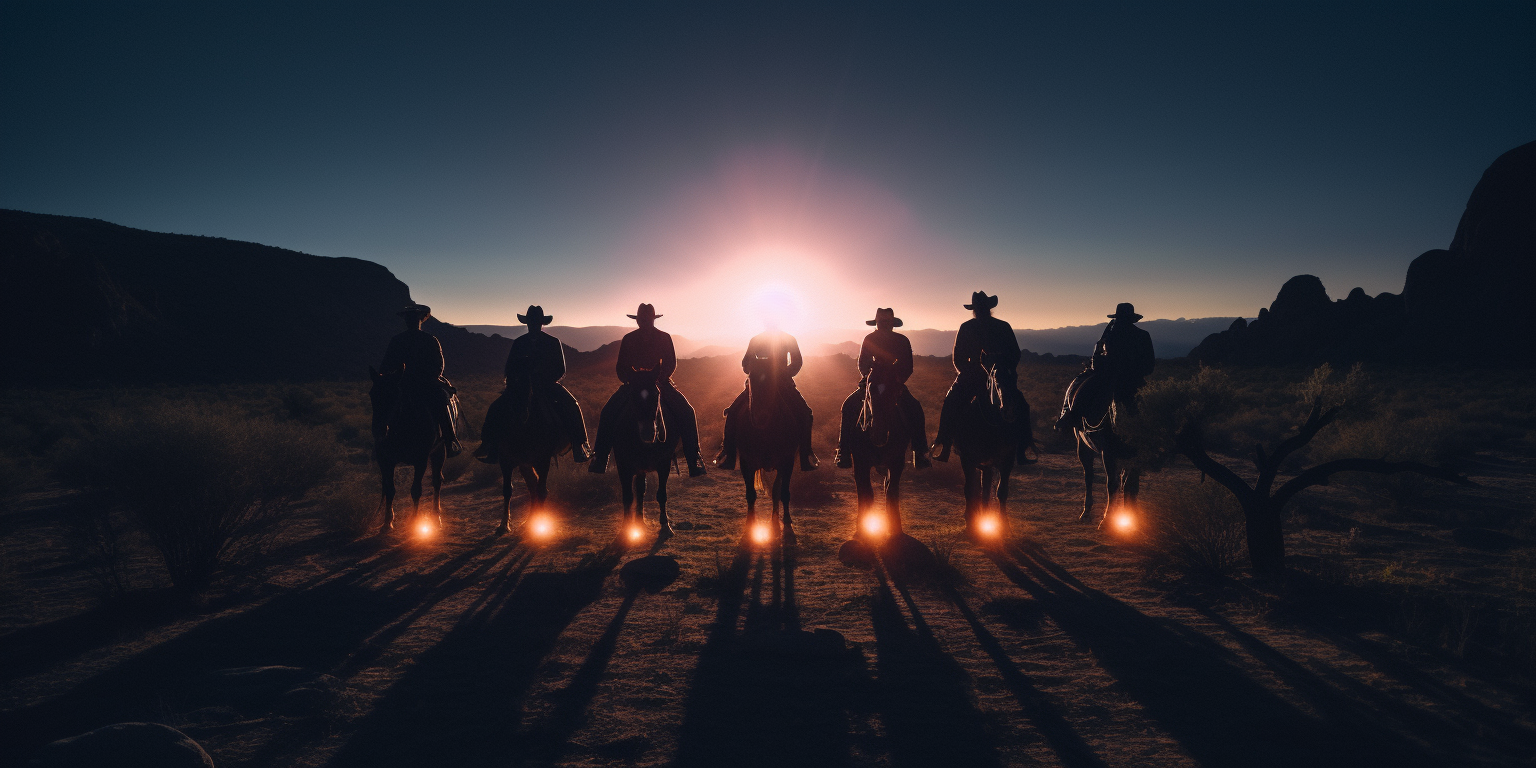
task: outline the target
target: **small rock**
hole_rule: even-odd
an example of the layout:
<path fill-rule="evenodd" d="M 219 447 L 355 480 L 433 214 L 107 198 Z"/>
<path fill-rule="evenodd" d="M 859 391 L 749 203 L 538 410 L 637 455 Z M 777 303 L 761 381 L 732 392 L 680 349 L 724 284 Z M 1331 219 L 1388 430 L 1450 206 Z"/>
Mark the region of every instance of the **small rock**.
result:
<path fill-rule="evenodd" d="M 641 589 L 651 594 L 655 594 L 676 580 L 680 574 L 680 567 L 675 558 L 671 556 L 652 555 L 635 559 L 625 564 L 620 570 L 620 579 L 631 589 Z"/>
<path fill-rule="evenodd" d="M 196 742 L 177 730 L 163 724 L 138 722 L 114 724 L 45 745 L 35 753 L 28 765 L 38 768 L 97 768 L 102 765 L 117 768 L 213 768 L 214 764 L 211 758 Z"/>

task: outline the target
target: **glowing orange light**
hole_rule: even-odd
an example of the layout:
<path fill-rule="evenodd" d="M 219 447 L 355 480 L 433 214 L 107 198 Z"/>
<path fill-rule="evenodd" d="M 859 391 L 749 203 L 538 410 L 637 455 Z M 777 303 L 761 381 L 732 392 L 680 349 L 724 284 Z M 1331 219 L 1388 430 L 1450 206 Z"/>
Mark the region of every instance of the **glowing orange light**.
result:
<path fill-rule="evenodd" d="M 996 535 L 1000 529 L 1000 522 L 996 516 L 988 515 L 981 518 L 978 523 L 978 527 L 981 533 L 988 535 Z"/>
<path fill-rule="evenodd" d="M 644 535 L 643 529 L 640 526 L 636 525 L 630 527 L 628 534 L 630 541 L 639 541 Z"/>
<path fill-rule="evenodd" d="M 1116 514 L 1113 521 L 1116 528 L 1123 533 L 1130 532 L 1135 526 L 1134 516 L 1130 513 L 1122 510 Z"/>
<path fill-rule="evenodd" d="M 866 533 L 876 536 L 882 535 L 886 532 L 887 526 L 887 522 L 884 514 L 873 513 L 865 515 L 862 521 L 862 526 Z"/>
<path fill-rule="evenodd" d="M 530 526 L 531 532 L 537 537 L 544 538 L 553 534 L 554 530 L 554 522 L 545 515 L 539 515 L 532 520 Z"/>
<path fill-rule="evenodd" d="M 760 523 L 753 526 L 751 533 L 753 540 L 760 544 L 768 543 L 772 537 L 772 533 L 768 525 Z"/>
<path fill-rule="evenodd" d="M 424 537 L 432 535 L 433 530 L 433 526 L 427 521 L 423 520 L 417 525 L 418 534 Z"/>

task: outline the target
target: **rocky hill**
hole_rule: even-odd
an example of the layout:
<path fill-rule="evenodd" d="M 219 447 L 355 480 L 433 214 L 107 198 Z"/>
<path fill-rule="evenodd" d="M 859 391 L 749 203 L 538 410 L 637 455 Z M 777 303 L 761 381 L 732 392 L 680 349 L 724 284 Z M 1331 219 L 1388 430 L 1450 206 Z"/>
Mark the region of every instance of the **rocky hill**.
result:
<path fill-rule="evenodd" d="M 1383 293 L 1371 298 L 1357 287 L 1344 299 L 1332 302 L 1318 277 L 1299 275 L 1283 285 L 1273 304 L 1250 323 L 1237 319 L 1228 330 L 1207 337 L 1189 355 L 1203 362 L 1274 364 L 1384 360 L 1407 361 L 1484 361 L 1497 364 L 1536 365 L 1536 335 L 1506 333 L 1528 316 L 1532 291 L 1536 286 L 1536 141 L 1507 152 L 1492 163 L 1474 189 L 1449 248 L 1428 251 L 1410 262 L 1402 295 Z"/>
<path fill-rule="evenodd" d="M 357 379 L 378 362 L 389 338 L 401 328 L 393 313 L 410 300 L 409 288 L 382 266 L 361 259 L 321 257 L 258 244 L 216 238 L 146 232 L 97 220 L 0 210 L 0 268 L 8 288 L 3 314 L 13 330 L 0 345 L 0 383 L 230 381 Z M 499 371 L 510 341 L 489 338 L 430 320 L 448 355 L 450 376 Z"/>

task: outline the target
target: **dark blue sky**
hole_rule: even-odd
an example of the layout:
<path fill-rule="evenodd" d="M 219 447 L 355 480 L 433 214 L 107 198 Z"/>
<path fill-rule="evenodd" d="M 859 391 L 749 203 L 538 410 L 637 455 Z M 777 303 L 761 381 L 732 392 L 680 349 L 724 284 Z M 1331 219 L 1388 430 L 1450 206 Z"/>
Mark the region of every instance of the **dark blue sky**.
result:
<path fill-rule="evenodd" d="M 152 230 L 221 236 L 385 263 L 450 323 L 505 323 L 530 302 L 543 303 L 562 324 L 618 324 L 639 300 L 653 300 L 682 333 L 704 338 L 747 331 L 763 311 L 790 313 L 791 327 L 850 327 L 880 305 L 895 305 L 911 326 L 956 327 L 971 289 L 1003 294 L 999 313 L 1021 328 L 1095 322 L 1122 300 L 1152 317 L 1252 314 L 1294 273 L 1317 273 L 1333 293 L 1397 291 L 1412 257 L 1448 243 L 1471 187 L 1496 155 L 1536 137 L 1536 3 L 1041 4 L 735 3 L 356 4 L 7 2 L 0 7 L 0 207 L 92 217 Z"/>

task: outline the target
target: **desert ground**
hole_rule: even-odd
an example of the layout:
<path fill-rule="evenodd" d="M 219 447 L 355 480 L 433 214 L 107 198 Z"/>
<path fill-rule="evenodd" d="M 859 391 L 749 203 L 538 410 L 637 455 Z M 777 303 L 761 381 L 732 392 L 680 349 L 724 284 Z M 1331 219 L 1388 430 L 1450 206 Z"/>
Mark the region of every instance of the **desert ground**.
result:
<path fill-rule="evenodd" d="M 1461 465 L 1476 487 L 1424 491 L 1442 516 L 1387 512 L 1365 486 L 1315 488 L 1287 526 L 1291 571 L 1285 579 L 1255 579 L 1240 569 L 1202 578 L 1168 567 L 1143 535 L 1080 524 L 1082 469 L 1059 440 L 1013 476 L 1009 539 L 989 545 L 964 536 L 955 463 L 906 475 L 902 513 L 907 532 L 934 555 L 935 567 L 913 571 L 894 561 L 849 568 L 837 556 L 855 526 L 851 472 L 831 467 L 836 405 L 853 385 L 852 361 L 836 356 L 809 361 L 801 386 L 816 411 L 821 470 L 797 477 L 793 544 L 754 545 L 744 533 L 742 479 L 735 472 L 670 478 L 674 539 L 654 542 L 655 502 L 646 503 L 651 530 L 639 545 L 618 544 L 617 476 L 593 476 L 564 459 L 551 480 L 559 530 L 549 540 L 493 535 L 501 497 L 492 468 L 455 460 L 443 496 L 445 527 L 423 537 L 409 525 L 388 536 L 351 536 L 326 524 L 335 497 L 317 493 L 300 507 L 258 567 L 190 602 L 168 589 L 147 547 L 130 554 L 131 588 L 108 599 L 72 549 L 62 521 L 75 493 L 53 482 L 30 487 L 2 517 L 6 595 L 0 614 L 0 762 L 19 765 L 36 746 L 113 722 L 150 721 L 176 726 L 204 746 L 219 766 L 560 765 L 574 766 L 1529 765 L 1536 757 L 1531 665 L 1506 627 L 1528 625 L 1536 562 L 1530 526 L 1536 459 L 1527 439 L 1470 452 Z M 677 382 L 699 410 L 707 455 L 718 445 L 719 412 L 741 385 L 730 360 L 685 361 Z M 341 415 L 321 426 L 355 453 L 351 471 L 368 483 L 360 384 L 314 388 Z M 1146 476 L 1140 515 L 1144 523 L 1203 485 L 1188 462 Z M 1075 367 L 1061 364 L 1025 381 L 1039 423 L 1049 418 Z M 570 383 L 591 420 L 613 383 L 601 370 L 573 371 Z M 933 421 L 949 372 L 925 362 L 913 382 Z M 495 382 L 460 382 L 467 412 L 474 414 L 495 394 Z M 514 522 L 525 506 L 520 483 L 514 494 Z"/>

